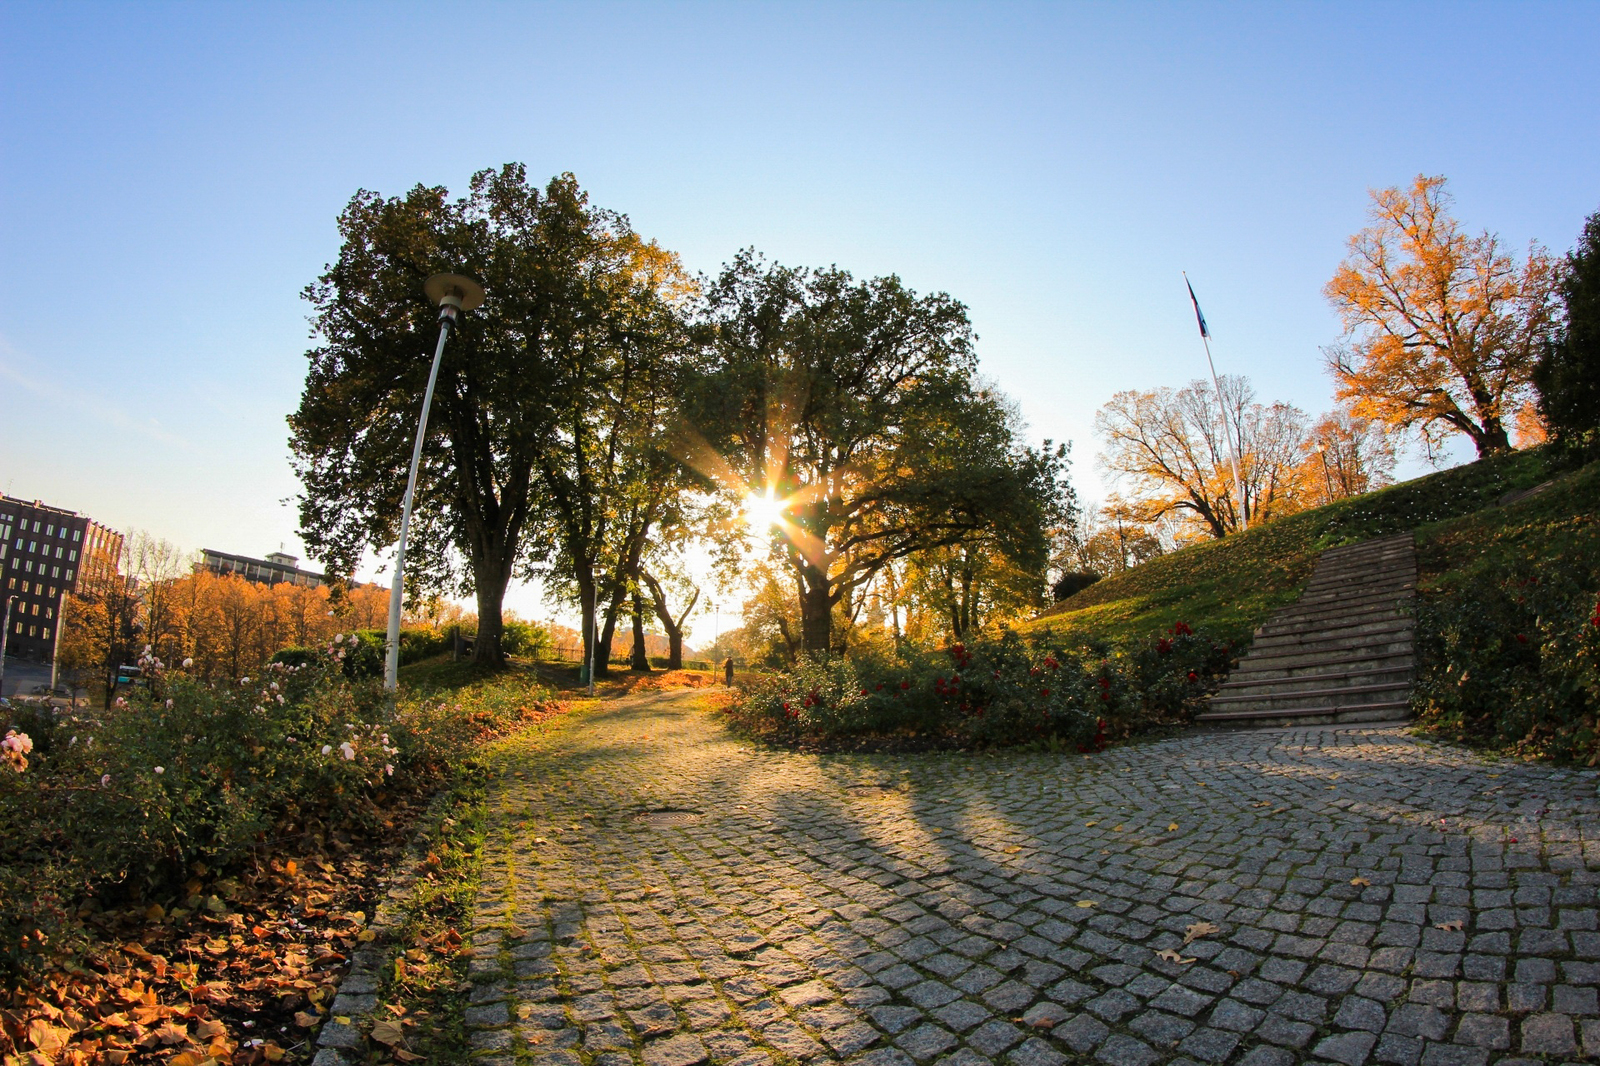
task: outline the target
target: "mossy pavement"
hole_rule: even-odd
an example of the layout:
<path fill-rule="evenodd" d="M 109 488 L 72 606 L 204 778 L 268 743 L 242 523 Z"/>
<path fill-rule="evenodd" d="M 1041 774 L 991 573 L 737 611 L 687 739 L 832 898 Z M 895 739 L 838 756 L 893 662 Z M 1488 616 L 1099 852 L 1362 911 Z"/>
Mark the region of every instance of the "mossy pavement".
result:
<path fill-rule="evenodd" d="M 1284 1066 L 1296 1062 L 1434 1064 L 1577 1060 L 1600 1055 L 1599 805 L 1596 773 L 1495 760 L 1388 728 L 1319 728 L 1185 736 L 1088 756 L 1024 753 L 828 757 L 762 749 L 728 734 L 698 693 L 638 695 L 593 706 L 501 760 L 489 790 L 488 840 L 472 939 L 470 1041 L 481 1062 L 673 1066 L 841 1061 L 876 1064 L 1004 1062 L 1022 1066 L 1093 1060 L 1116 1066 L 1185 1062 Z"/>

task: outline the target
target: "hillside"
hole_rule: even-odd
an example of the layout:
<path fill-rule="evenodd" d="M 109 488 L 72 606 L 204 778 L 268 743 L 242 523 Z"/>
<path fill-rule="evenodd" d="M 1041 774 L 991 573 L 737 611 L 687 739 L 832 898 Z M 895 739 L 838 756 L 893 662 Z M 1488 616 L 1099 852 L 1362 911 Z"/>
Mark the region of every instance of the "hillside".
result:
<path fill-rule="evenodd" d="M 1238 535 L 1185 548 L 1103 580 L 1050 609 L 1023 628 L 1033 636 L 1048 632 L 1071 643 L 1137 641 L 1180 620 L 1235 642 L 1244 642 L 1276 609 L 1293 602 L 1308 579 L 1316 557 L 1323 549 L 1390 533 L 1416 529 L 1423 547 L 1424 579 L 1435 568 L 1460 565 L 1481 538 L 1498 536 L 1524 513 L 1592 514 L 1600 505 L 1593 468 L 1563 480 L 1520 505 L 1504 509 L 1493 507 L 1506 492 L 1536 487 L 1558 473 L 1543 450 L 1530 450 L 1456 467 L 1371 493 L 1280 519 Z M 1447 548 L 1430 552 L 1429 542 L 1448 533 Z M 1476 522 L 1455 533 L 1459 521 L 1483 513 Z"/>

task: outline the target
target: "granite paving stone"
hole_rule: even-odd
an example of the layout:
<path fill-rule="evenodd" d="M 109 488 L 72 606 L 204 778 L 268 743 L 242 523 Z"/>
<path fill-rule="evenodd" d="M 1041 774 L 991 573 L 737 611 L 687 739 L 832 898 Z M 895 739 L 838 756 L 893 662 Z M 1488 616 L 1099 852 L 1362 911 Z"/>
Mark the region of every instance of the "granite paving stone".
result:
<path fill-rule="evenodd" d="M 823 755 L 761 748 L 728 732 L 695 691 L 632 696 L 589 706 L 503 759 L 492 776 L 482 881 L 470 940 L 468 1042 L 479 1060 L 592 1066 L 750 1066 L 820 1062 L 1040 1066 L 1095 1061 L 1111 1066 L 1281 1066 L 1317 1062 L 1356 1066 L 1466 1066 L 1600 1057 L 1600 774 L 1500 760 L 1382 726 L 1315 727 L 1189 735 L 1087 755 L 1031 752 Z M 1183 941 L 1199 921 L 1218 928 Z"/>

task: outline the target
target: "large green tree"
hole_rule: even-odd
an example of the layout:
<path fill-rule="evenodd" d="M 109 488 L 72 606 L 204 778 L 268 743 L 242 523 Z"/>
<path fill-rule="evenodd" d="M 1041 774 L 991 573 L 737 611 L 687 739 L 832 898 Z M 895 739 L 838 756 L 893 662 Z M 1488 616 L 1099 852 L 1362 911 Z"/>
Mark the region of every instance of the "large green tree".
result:
<path fill-rule="evenodd" d="M 1534 382 L 1539 394 L 1539 409 L 1557 446 L 1600 455 L 1600 211 L 1588 217 L 1576 247 L 1565 257 L 1559 285 L 1565 313 L 1552 342 L 1546 346 L 1534 370 Z"/>
<path fill-rule="evenodd" d="M 435 271 L 465 271 L 482 279 L 489 296 L 482 308 L 463 316 L 445 351 L 423 453 L 408 567 L 408 595 L 434 589 L 476 595 L 479 621 L 476 661 L 500 663 L 501 605 L 508 581 L 519 568 L 563 553 L 572 564 L 571 578 L 584 587 L 585 636 L 593 633 L 594 518 L 576 492 L 591 485 L 581 469 L 597 445 L 583 427 L 600 381 L 615 380 L 621 364 L 636 369 L 670 344 L 678 322 L 672 306 L 680 276 L 674 257 L 635 235 L 624 216 L 591 205 L 571 174 L 555 178 L 542 190 L 528 184 L 523 166 L 510 164 L 474 175 L 467 196 L 452 200 L 443 187 L 418 186 L 400 198 L 359 191 L 338 220 L 343 241 L 338 260 L 304 293 L 315 308 L 315 346 L 299 408 L 289 419 L 295 467 L 304 487 L 299 506 L 306 546 L 337 573 L 350 574 L 365 549 L 383 550 L 396 541 L 409 457 L 436 334 L 436 311 L 422 295 L 422 281 Z M 598 446 L 620 451 L 624 441 L 608 439 Z M 555 533 L 554 537 L 529 537 L 534 527 Z"/>
<path fill-rule="evenodd" d="M 771 525 L 775 549 L 797 582 L 803 649 L 813 654 L 832 651 L 833 608 L 890 562 L 919 552 L 986 539 L 1012 559 L 1043 572 L 1049 529 L 1061 506 L 1056 453 L 1032 451 L 1017 440 L 1000 399 L 977 381 L 972 332 L 964 306 L 945 294 L 918 296 L 892 275 L 858 282 L 842 269 L 788 269 L 745 251 L 705 288 L 701 320 L 707 377 L 695 417 L 700 443 L 692 461 L 731 489 L 774 501 L 750 511 L 758 526 Z"/>

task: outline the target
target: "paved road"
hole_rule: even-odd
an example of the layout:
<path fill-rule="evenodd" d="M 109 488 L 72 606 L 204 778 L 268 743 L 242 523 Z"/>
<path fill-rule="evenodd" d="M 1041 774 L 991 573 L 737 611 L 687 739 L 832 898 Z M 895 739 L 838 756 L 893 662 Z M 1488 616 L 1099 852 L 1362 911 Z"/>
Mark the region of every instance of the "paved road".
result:
<path fill-rule="evenodd" d="M 1003 1062 L 1031 1066 L 1074 1061 L 1139 1066 L 1162 1062 L 1427 1066 L 1600 1057 L 1599 805 L 1596 773 L 1496 762 L 1384 728 L 1334 728 L 1194 736 L 1084 757 L 1028 754 L 822 757 L 751 750 L 692 708 L 692 696 L 640 697 L 579 716 L 498 780 L 474 945 L 471 1039 L 486 1061 L 602 1064 Z M 1217 931 L 1183 943 L 1198 922 Z"/>

